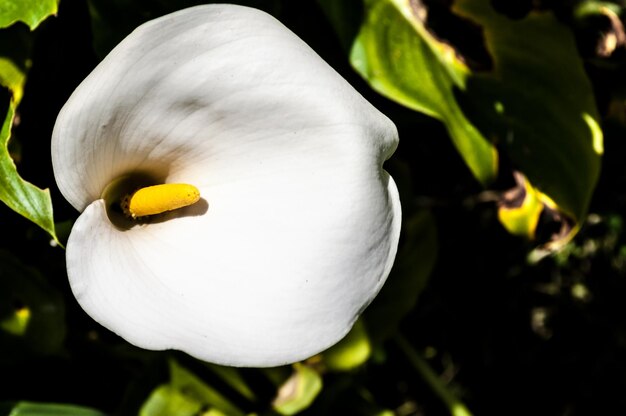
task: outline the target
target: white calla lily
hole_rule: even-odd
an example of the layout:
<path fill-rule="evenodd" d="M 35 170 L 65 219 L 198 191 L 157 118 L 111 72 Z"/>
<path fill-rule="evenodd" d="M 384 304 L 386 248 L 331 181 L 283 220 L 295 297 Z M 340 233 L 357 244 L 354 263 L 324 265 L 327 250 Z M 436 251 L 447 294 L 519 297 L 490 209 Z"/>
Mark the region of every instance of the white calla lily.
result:
<path fill-rule="evenodd" d="M 149 349 L 179 349 L 205 361 L 238 366 L 272 366 L 298 361 L 318 353 L 340 340 L 383 285 L 395 257 L 400 229 L 400 205 L 396 185 L 381 166 L 398 145 L 396 127 L 364 99 L 301 40 L 271 16 L 254 9 L 230 5 L 206 5 L 183 10 L 142 25 L 113 50 L 75 91 L 57 118 L 51 143 L 55 178 L 63 195 L 81 214 L 73 227 L 67 246 L 67 266 L 71 287 L 80 305 L 95 320 L 137 346 Z M 113 208 L 119 195 L 111 191 L 111 184 L 139 182 L 149 177 L 151 183 L 187 183 L 199 188 L 201 202 L 145 221 L 121 220 Z"/>

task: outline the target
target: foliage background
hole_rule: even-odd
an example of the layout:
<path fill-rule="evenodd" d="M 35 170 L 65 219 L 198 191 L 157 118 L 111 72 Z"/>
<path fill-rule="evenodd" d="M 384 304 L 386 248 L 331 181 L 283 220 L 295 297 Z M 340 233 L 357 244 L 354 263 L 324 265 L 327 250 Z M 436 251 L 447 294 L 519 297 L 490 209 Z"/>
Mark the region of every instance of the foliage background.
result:
<path fill-rule="evenodd" d="M 350 65 L 350 49 L 370 6 L 394 7 L 395 1 L 252 0 L 239 2 L 269 11 L 301 37 L 362 94 L 396 123 L 400 133 L 400 147 L 386 166 L 400 185 L 405 221 L 399 256 L 389 281 L 343 348 L 294 366 L 275 369 L 227 369 L 201 363 L 179 352 L 153 352 L 136 349 L 92 321 L 75 302 L 67 282 L 63 251 L 46 232 L 5 206 L 0 206 L 0 402 L 7 415 L 64 414 L 179 415 L 255 413 L 442 415 L 446 414 L 509 415 L 590 415 L 626 408 L 626 246 L 624 216 L 626 205 L 626 110 L 623 25 L 624 4 L 583 1 L 481 1 L 512 25 L 534 16 L 551 16 L 550 30 L 566 31 L 573 37 L 576 57 L 557 66 L 541 60 L 534 69 L 538 75 L 552 72 L 566 84 L 572 96 L 556 98 L 556 111 L 565 114 L 540 139 L 554 144 L 545 162 L 530 161 L 534 180 L 565 177 L 553 159 L 571 156 L 569 129 L 577 124 L 568 109 L 573 99 L 591 100 L 604 134 L 604 149 L 598 181 L 574 177 L 574 182 L 593 198 L 569 219 L 546 208 L 529 227 L 534 240 L 510 234 L 498 220 L 503 206 L 519 207 L 504 192 L 517 186 L 513 172 L 527 166 L 500 142 L 499 168 L 493 180 L 483 186 L 468 167 L 468 156 L 454 146 L 446 109 L 428 116 L 404 106 L 369 79 L 365 79 Z M 33 31 L 19 21 L 0 31 L 0 54 L 27 76 L 22 95 L 19 78 L 0 97 L 2 115 L 17 107 L 8 149 L 22 177 L 41 188 L 49 188 L 58 238 L 62 243 L 77 215 L 56 190 L 50 160 L 50 138 L 56 115 L 73 90 L 106 52 L 141 22 L 195 3 L 187 0 L 60 0 L 57 14 L 46 19 Z M 484 38 L 469 37 L 447 1 L 406 2 L 429 10 L 429 18 L 413 36 L 450 45 L 477 56 L 485 51 Z M 485 99 L 468 106 L 462 98 L 463 85 L 449 86 L 452 93 L 443 101 L 461 106 L 461 113 L 481 130 L 497 130 L 484 113 L 490 104 Z M 527 71 L 506 85 L 510 90 L 525 90 L 537 80 Z M 518 115 L 520 123 L 532 125 L 545 116 L 540 99 L 535 110 Z M 515 48 L 548 40 L 534 33 L 517 32 Z M 279 387 L 292 380 L 299 382 L 296 390 L 276 402 Z M 419 89 L 420 73 L 409 70 L 399 78 Z M 580 232 L 570 241 L 553 233 L 580 224 Z M 469 70 L 473 78 L 489 74 L 489 67 Z M 559 242 L 557 252 L 546 252 L 545 243 Z M 576 62 L 583 64 L 582 80 L 574 74 Z M 8 12 L 4 5 L 29 3 L 2 1 L 0 15 Z M 610 53 L 603 51 L 613 35 L 616 40 Z M 54 407 L 49 403 L 78 405 L 82 408 Z"/>

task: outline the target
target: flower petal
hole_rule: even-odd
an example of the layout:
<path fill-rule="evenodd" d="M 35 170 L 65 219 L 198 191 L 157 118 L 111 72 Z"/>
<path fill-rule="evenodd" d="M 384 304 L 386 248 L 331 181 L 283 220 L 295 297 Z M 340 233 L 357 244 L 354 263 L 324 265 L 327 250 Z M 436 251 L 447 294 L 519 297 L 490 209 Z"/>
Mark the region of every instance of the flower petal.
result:
<path fill-rule="evenodd" d="M 143 25 L 120 44 L 77 89 L 60 114 L 54 131 L 52 153 L 57 182 L 65 197 L 82 213 L 72 231 L 67 248 L 68 275 L 77 300 L 94 319 L 136 345 L 151 349 L 176 348 L 210 362 L 243 366 L 271 366 L 301 360 L 325 349 L 342 338 L 383 285 L 395 257 L 400 227 L 400 203 L 394 182 L 381 167 L 397 146 L 396 126 L 368 103 L 306 45 L 272 17 L 256 10 L 232 5 L 206 5 L 182 11 Z M 199 188 L 205 205 L 167 214 L 154 222 L 122 230 L 110 223 L 101 196 L 105 187 L 118 176 L 146 171 L 161 181 L 189 183 Z"/>
<path fill-rule="evenodd" d="M 315 200 L 319 193 L 306 188 L 294 195 L 274 193 L 276 204 L 237 204 L 237 197 L 216 194 L 216 207 L 210 206 L 206 215 L 183 217 L 121 231 L 109 222 L 102 199 L 92 203 L 79 218 L 72 231 L 67 248 L 68 273 L 73 291 L 82 307 L 96 320 L 134 344 L 149 349 L 179 349 L 206 361 L 239 366 L 275 366 L 304 359 L 329 347 L 345 335 L 359 314 L 378 292 L 390 270 L 395 254 L 400 225 L 398 197 L 393 181 L 386 177 L 387 189 L 364 180 L 357 191 L 347 192 L 340 184 L 335 192 L 326 193 L 332 200 Z M 246 189 L 234 189 L 233 194 Z"/>
<path fill-rule="evenodd" d="M 56 180 L 61 191 L 69 202 L 80 211 L 100 196 L 108 183 L 126 173 L 144 171 L 160 179 L 192 178 L 203 181 L 192 185 L 199 186 L 236 181 L 256 176 L 257 170 L 243 170 L 239 163 L 254 164 L 260 169 L 273 160 L 304 152 L 352 154 L 354 158 L 368 157 L 379 164 L 393 153 L 397 144 L 395 126 L 374 108 L 303 42 L 274 18 L 258 10 L 232 5 L 205 5 L 184 10 L 147 23 L 137 29 L 110 53 L 71 96 L 58 117 L 52 138 L 52 157 Z"/>

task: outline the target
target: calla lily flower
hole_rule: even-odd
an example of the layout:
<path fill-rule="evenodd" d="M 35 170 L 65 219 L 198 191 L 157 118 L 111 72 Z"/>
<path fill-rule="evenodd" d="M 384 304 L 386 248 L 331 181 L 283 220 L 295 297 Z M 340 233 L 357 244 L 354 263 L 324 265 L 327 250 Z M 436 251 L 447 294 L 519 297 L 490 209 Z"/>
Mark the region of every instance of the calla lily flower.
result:
<path fill-rule="evenodd" d="M 80 212 L 67 243 L 67 270 L 72 290 L 81 307 L 96 321 L 138 347 L 155 350 L 178 349 L 204 361 L 235 366 L 274 366 L 302 360 L 326 349 L 342 338 L 381 288 L 392 267 L 399 239 L 401 214 L 397 187 L 382 166 L 398 145 L 395 125 L 364 99 L 299 38 L 268 14 L 248 7 L 213 4 L 186 9 L 143 24 L 119 44 L 79 86 L 59 114 L 52 137 L 52 155 L 55 178 L 64 197 Z M 120 206 L 138 188 L 164 184 L 186 184 L 199 192 L 199 201 L 188 206 L 152 215 L 125 215 Z"/>

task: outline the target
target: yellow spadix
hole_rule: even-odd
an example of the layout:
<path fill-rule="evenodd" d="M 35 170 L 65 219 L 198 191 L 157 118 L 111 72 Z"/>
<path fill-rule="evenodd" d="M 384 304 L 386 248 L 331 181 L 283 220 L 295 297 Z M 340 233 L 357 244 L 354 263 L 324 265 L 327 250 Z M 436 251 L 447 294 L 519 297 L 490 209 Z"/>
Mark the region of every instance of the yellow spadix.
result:
<path fill-rule="evenodd" d="M 122 203 L 122 208 L 127 216 L 135 218 L 159 214 L 192 205 L 200 200 L 200 192 L 195 186 L 187 184 L 161 184 L 138 189 L 132 194 L 123 198 Z"/>

